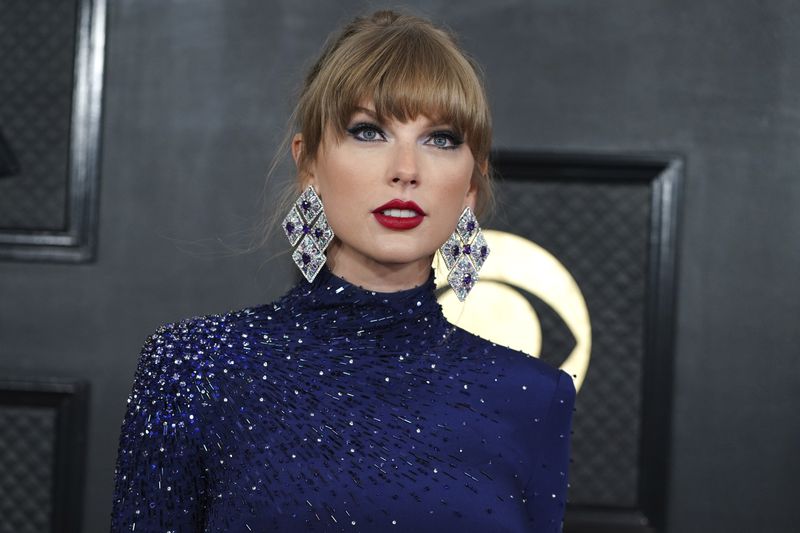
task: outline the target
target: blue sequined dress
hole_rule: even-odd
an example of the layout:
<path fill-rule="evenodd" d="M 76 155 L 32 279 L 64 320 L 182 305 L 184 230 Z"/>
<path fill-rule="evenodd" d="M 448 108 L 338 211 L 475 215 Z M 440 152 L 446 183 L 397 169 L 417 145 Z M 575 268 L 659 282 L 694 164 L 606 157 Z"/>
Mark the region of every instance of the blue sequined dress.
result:
<path fill-rule="evenodd" d="M 274 303 L 219 315 L 198 317 L 163 326 L 145 341 L 121 430 L 111 531 L 164 532 L 379 531 L 430 532 L 559 532 L 566 499 L 570 428 L 575 392 L 570 376 L 538 360 L 487 341 L 447 323 L 435 298 L 433 276 L 419 287 L 392 293 L 374 293 L 349 283 L 324 268 L 312 283 L 302 281 Z"/>

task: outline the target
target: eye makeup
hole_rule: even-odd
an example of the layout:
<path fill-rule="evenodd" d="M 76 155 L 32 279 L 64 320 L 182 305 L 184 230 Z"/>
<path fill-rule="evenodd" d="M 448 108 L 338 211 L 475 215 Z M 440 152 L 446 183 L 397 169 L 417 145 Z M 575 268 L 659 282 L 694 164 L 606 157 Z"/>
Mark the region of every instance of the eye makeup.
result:
<path fill-rule="evenodd" d="M 457 148 L 463 144 L 463 138 L 452 131 L 448 130 L 438 130 L 430 134 L 430 139 L 443 139 L 451 144 L 448 146 L 441 145 L 434 142 L 433 146 L 443 149 L 453 149 Z"/>
<path fill-rule="evenodd" d="M 347 134 L 359 141 L 366 142 L 376 142 L 380 140 L 386 140 L 386 136 L 384 132 L 380 127 L 373 123 L 367 122 L 359 122 L 346 129 Z M 448 150 L 452 150 L 457 148 L 463 144 L 463 138 L 451 130 L 437 130 L 429 134 L 426 143 L 439 149 Z"/>
<path fill-rule="evenodd" d="M 369 142 L 374 142 L 377 140 L 374 136 L 370 138 L 365 137 L 363 134 L 367 132 L 371 132 L 375 135 L 380 135 L 385 141 L 385 134 L 377 125 L 366 122 L 360 122 L 346 129 L 347 133 L 351 136 L 360 141 Z"/>

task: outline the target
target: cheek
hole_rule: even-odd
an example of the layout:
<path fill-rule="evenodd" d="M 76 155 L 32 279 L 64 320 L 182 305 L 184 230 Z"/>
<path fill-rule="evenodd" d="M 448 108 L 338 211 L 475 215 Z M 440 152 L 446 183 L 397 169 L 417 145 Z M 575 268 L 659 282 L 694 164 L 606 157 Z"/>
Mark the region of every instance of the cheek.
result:
<path fill-rule="evenodd" d="M 326 215 L 336 234 L 349 234 L 352 227 L 364 224 L 362 219 L 352 215 L 365 210 L 360 200 L 364 199 L 365 187 L 364 164 L 355 157 L 335 156 L 321 158 L 317 167 L 316 174 L 318 188 L 324 207 Z"/>
<path fill-rule="evenodd" d="M 440 167 L 436 177 L 435 195 L 431 196 L 433 212 L 430 221 L 431 238 L 437 241 L 444 242 L 454 230 L 458 220 L 466 204 L 466 196 L 470 184 L 472 173 L 472 164 L 468 162 L 453 166 L 445 173 Z"/>
<path fill-rule="evenodd" d="M 320 193 L 332 196 L 336 196 L 345 194 L 354 188 L 354 177 L 358 175 L 357 166 L 353 161 L 346 158 L 338 157 L 328 157 L 321 161 L 318 170 L 317 177 L 320 187 Z"/>
<path fill-rule="evenodd" d="M 451 214 L 456 213 L 454 216 L 458 216 L 464 208 L 472 177 L 473 166 L 471 160 L 461 162 L 457 165 L 455 165 L 446 173 L 438 173 L 441 180 L 440 193 L 443 197 L 441 200 L 443 205 Z"/>

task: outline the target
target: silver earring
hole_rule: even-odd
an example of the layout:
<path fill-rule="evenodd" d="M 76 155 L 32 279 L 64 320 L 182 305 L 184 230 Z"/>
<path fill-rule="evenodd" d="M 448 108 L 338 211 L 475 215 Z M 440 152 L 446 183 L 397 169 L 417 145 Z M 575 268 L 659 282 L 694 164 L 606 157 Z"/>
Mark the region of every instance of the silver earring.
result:
<path fill-rule="evenodd" d="M 326 257 L 324 253 L 334 236 L 333 232 L 326 218 L 321 200 L 314 190 L 313 186 L 309 185 L 296 201 L 282 223 L 284 231 L 292 247 L 299 243 L 292 254 L 292 258 L 309 283 L 314 279 L 325 263 Z"/>
<path fill-rule="evenodd" d="M 465 207 L 459 219 L 455 230 L 439 250 L 449 271 L 447 279 L 451 287 L 460 301 L 464 301 L 467 295 L 478 280 L 478 272 L 482 267 L 490 251 L 477 220 L 469 207 Z"/>

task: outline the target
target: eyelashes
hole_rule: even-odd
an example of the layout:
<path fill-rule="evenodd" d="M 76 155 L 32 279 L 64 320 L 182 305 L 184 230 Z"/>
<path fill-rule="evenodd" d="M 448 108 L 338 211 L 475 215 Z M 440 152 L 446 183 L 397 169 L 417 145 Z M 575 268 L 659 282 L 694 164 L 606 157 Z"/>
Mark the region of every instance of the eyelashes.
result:
<path fill-rule="evenodd" d="M 379 140 L 379 136 L 385 141 L 385 136 L 380 128 L 373 124 L 363 122 L 355 125 L 347 129 L 348 134 L 360 141 L 373 142 Z"/>
<path fill-rule="evenodd" d="M 380 127 L 374 124 L 366 122 L 361 122 L 350 127 L 346 130 L 348 134 L 357 140 L 363 142 L 377 142 L 386 140 L 386 135 Z M 430 134 L 426 143 L 443 150 L 449 150 L 456 149 L 464 143 L 463 139 L 454 132 L 447 130 L 434 131 Z"/>
<path fill-rule="evenodd" d="M 436 143 L 432 144 L 438 148 L 445 149 L 454 149 L 458 147 L 463 144 L 463 139 L 452 132 L 448 131 L 434 131 L 430 136 L 431 139 L 438 140 L 443 140 L 446 142 L 451 144 L 447 145 L 441 145 Z"/>

